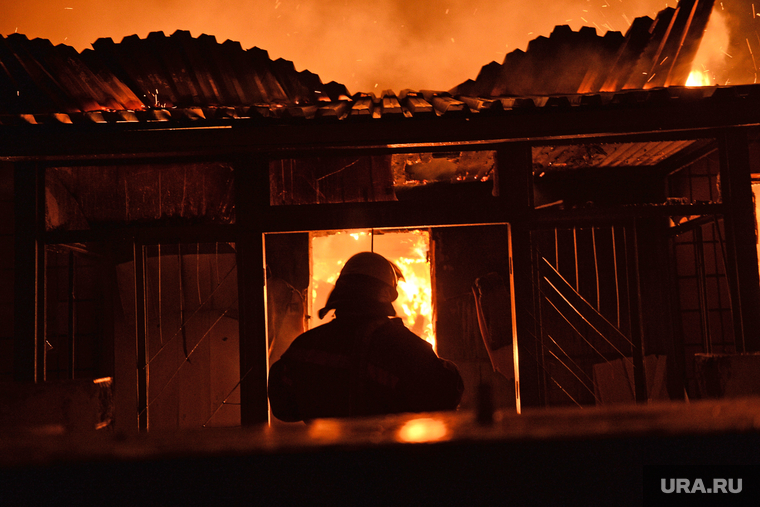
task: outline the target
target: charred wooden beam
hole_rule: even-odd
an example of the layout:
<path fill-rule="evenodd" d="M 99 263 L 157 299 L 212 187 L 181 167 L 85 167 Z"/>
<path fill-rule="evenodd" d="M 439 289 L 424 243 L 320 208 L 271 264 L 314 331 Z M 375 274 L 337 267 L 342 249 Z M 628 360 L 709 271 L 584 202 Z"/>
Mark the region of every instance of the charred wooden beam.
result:
<path fill-rule="evenodd" d="M 238 286 L 240 374 L 241 424 L 246 426 L 267 423 L 269 417 L 267 388 L 268 358 L 265 290 L 264 241 L 264 212 L 269 206 L 268 161 L 264 157 L 253 159 L 241 158 L 235 165 L 235 184 L 236 222 L 239 232 L 236 241 Z"/>
<path fill-rule="evenodd" d="M 523 407 L 542 406 L 545 402 L 545 380 L 543 376 L 541 335 L 538 331 L 537 308 L 538 299 L 537 288 L 538 274 L 529 227 L 525 219 L 532 207 L 532 155 L 530 146 L 526 144 L 512 144 L 497 151 L 498 191 L 501 203 L 511 217 L 510 222 L 510 247 L 511 267 L 514 284 L 513 296 L 514 300 L 518 347 L 518 368 L 515 373 L 516 390 L 519 394 L 518 405 Z"/>

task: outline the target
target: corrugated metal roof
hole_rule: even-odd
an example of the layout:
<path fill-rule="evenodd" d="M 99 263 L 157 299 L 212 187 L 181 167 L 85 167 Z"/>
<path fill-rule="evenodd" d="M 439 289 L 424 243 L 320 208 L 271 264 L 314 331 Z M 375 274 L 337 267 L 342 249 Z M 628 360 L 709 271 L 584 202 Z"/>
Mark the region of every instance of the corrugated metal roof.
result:
<path fill-rule="evenodd" d="M 397 148 L 475 144 L 480 145 L 518 139 L 534 141 L 536 171 L 560 171 L 564 168 L 654 167 L 678 153 L 699 149 L 705 143 L 682 131 L 760 124 L 760 85 L 688 88 L 680 85 L 691 62 L 712 1 L 682 0 L 675 9 L 664 9 L 655 20 L 638 17 L 625 36 L 613 33 L 598 38 L 594 29 L 557 27 L 550 37 L 533 40 L 526 52 L 510 52 L 503 65 L 489 64 L 477 79 L 450 90 L 410 90 L 350 94 L 344 85 L 333 82 L 324 85 L 319 76 L 282 59 L 273 60 L 260 48 L 244 50 L 238 42 L 218 43 L 212 35 L 193 36 L 181 30 L 168 37 L 157 31 L 142 39 L 132 35 L 119 42 L 100 38 L 91 49 L 78 54 L 73 48 L 15 34 L 0 39 L 0 155 L 8 160 L 81 156 L 106 157 L 110 154 L 201 153 L 241 150 L 277 151 L 343 148 L 351 146 Z M 661 130 L 676 133 L 668 139 L 583 141 L 583 137 L 655 133 Z M 181 127 L 231 127 L 242 127 L 194 136 L 192 141 L 165 133 Z M 661 75 L 644 83 L 637 73 L 644 67 Z M 268 129 L 269 125 L 295 126 L 289 129 Z M 300 128 L 311 125 L 331 128 Z M 554 142 L 566 138 L 574 142 Z"/>
<path fill-rule="evenodd" d="M 266 51 L 255 47 L 245 51 L 237 41 L 218 42 L 212 35 L 193 37 L 186 31 L 178 31 L 168 37 L 157 31 L 142 39 L 132 35 L 117 43 L 106 37 L 95 42 L 92 49 L 77 53 L 73 48 L 15 34 L 0 38 L 0 122 L 5 125 L 45 123 L 90 123 L 166 121 L 191 121 L 245 118 L 292 120 L 306 119 L 333 120 L 394 119 L 500 113 L 537 108 L 588 107 L 712 96 L 714 89 L 659 91 L 643 95 L 625 89 L 682 84 L 703 30 L 712 1 L 682 0 L 677 7 L 661 11 L 656 20 L 637 18 L 625 37 L 616 31 L 599 38 L 591 27 L 574 32 L 565 26 L 557 27 L 549 38 L 540 37 L 531 42 L 526 52 L 516 51 L 507 55 L 503 65 L 493 63 L 486 66 L 477 80 L 460 85 L 449 92 L 429 90 L 350 94 L 344 85 L 333 82 L 324 85 L 319 76 L 306 70 L 298 72 L 292 62 L 283 59 L 271 60 Z M 661 77 L 642 82 L 639 70 L 644 69 Z M 656 63 L 667 60 L 667 72 Z"/>
<path fill-rule="evenodd" d="M 557 26 L 549 37 L 539 37 L 530 42 L 526 52 L 516 50 L 507 54 L 502 64 L 493 62 L 483 67 L 476 80 L 460 84 L 455 90 L 459 94 L 487 96 L 538 94 L 569 94 L 679 86 L 685 85 L 714 3 L 714 0 L 680 0 L 676 7 L 667 7 L 658 13 L 654 20 L 647 16 L 636 18 L 624 36 L 620 32 L 610 31 L 603 37 L 597 36 L 595 28 L 585 27 L 574 33 L 568 26 Z"/>
<path fill-rule="evenodd" d="M 211 104 L 203 106 L 177 107 L 162 103 L 152 106 L 141 104 L 137 107 L 120 109 L 104 108 L 84 111 L 71 108 L 63 112 L 48 108 L 31 108 L 31 112 L 14 108 L 0 112 L 0 125 L 10 126 L 52 124 L 153 123 L 157 122 L 192 123 L 237 120 L 255 120 L 285 122 L 302 120 L 355 122 L 372 119 L 393 120 L 412 118 L 495 116 L 530 112 L 567 110 L 594 110 L 624 106 L 652 106 L 696 103 L 700 101 L 711 101 L 716 104 L 733 100 L 760 99 L 760 85 L 745 85 L 736 87 L 702 87 L 695 89 L 670 88 L 653 90 L 643 94 L 636 90 L 611 93 L 493 98 L 452 95 L 446 91 L 403 92 L 397 95 L 389 90 L 379 95 L 362 93 L 333 100 L 321 100 L 315 103 L 285 103 L 275 102 L 247 105 L 223 105 Z M 134 94 L 119 94 L 119 98 L 134 100 Z"/>

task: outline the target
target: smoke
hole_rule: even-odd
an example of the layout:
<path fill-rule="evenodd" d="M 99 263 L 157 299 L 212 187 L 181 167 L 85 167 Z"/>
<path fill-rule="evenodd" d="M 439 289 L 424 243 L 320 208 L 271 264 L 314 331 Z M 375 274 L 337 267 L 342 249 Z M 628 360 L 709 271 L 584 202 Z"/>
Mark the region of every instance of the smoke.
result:
<path fill-rule="evenodd" d="M 757 82 L 760 59 L 760 11 L 756 11 L 755 3 L 750 0 L 726 0 L 716 3 L 713 14 L 723 22 L 723 31 L 716 27 L 716 37 L 724 37 L 716 41 L 708 40 L 710 25 L 702 43 L 714 49 L 719 49 L 723 58 L 714 63 L 713 71 L 716 77 L 717 84 L 751 84 Z"/>
<path fill-rule="evenodd" d="M 477 75 L 481 67 L 492 61 L 502 62 L 507 52 L 526 48 L 529 41 L 541 35 L 548 36 L 556 25 L 568 24 L 576 31 L 582 26 L 594 26 L 601 36 L 608 30 L 625 32 L 635 17 L 653 16 L 665 6 L 661 0 L 539 0 L 519 2 L 515 0 L 376 0 L 372 2 L 352 0 L 121 0 L 27 0 L 23 2 L 4 1 L 0 32 L 3 36 L 17 31 L 31 38 L 39 37 L 70 45 L 81 51 L 101 37 L 111 37 L 118 43 L 123 37 L 135 34 L 143 38 L 152 31 L 162 31 L 168 35 L 178 29 L 189 30 L 194 37 L 203 33 L 216 36 L 219 42 L 229 39 L 239 41 L 244 48 L 259 47 L 269 51 L 270 57 L 292 60 L 298 70 L 307 69 L 320 75 L 324 82 L 337 81 L 346 85 L 351 92 L 380 92 L 388 88 L 398 92 L 405 88 L 446 90 Z"/>

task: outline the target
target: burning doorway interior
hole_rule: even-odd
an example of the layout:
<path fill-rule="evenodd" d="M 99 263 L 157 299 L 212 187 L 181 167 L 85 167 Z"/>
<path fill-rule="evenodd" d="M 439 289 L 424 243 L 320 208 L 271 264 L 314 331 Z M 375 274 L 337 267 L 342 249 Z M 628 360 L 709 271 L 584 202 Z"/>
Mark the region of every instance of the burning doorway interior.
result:
<path fill-rule="evenodd" d="M 397 314 L 408 328 L 436 347 L 436 343 L 433 322 L 433 309 L 431 275 L 430 232 L 422 230 L 385 231 L 362 230 L 349 230 L 333 232 L 315 232 L 310 235 L 310 251 L 311 275 L 308 299 L 309 303 L 310 327 L 315 327 L 332 319 L 332 312 L 320 320 L 316 311 L 323 307 L 346 260 L 356 253 L 363 251 L 374 251 L 384 256 L 396 264 L 402 271 L 404 278 L 398 282 L 399 296 L 394 304 Z"/>

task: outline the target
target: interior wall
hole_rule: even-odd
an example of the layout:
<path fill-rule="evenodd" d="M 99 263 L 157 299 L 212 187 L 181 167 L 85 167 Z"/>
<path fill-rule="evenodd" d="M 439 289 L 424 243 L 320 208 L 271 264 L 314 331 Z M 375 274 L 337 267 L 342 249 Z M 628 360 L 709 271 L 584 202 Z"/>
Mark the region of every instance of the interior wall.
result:
<path fill-rule="evenodd" d="M 676 234 L 671 235 L 668 246 L 670 253 L 671 306 L 674 313 L 674 338 L 672 370 L 671 376 L 677 376 L 682 390 L 691 398 L 701 397 L 695 371 L 695 353 L 736 353 L 733 315 L 725 255 L 727 251 L 726 234 L 722 217 L 703 217 L 702 222 L 683 222 Z M 680 197 L 691 203 L 708 202 L 721 202 L 719 155 L 714 153 L 698 160 L 670 176 L 668 180 L 670 195 Z M 671 381 L 671 391 L 674 385 Z"/>
<path fill-rule="evenodd" d="M 267 277 L 266 283 L 267 295 L 269 363 L 273 363 L 284 353 L 295 338 L 306 330 L 308 319 L 306 302 L 310 276 L 309 251 L 309 233 L 291 233 L 287 234 L 268 234 L 265 238 Z"/>
<path fill-rule="evenodd" d="M 499 273 L 504 281 L 509 281 L 509 246 L 508 229 L 506 225 L 490 226 L 435 228 L 432 233 L 434 253 L 434 277 L 438 348 L 438 355 L 457 364 L 464 381 L 465 389 L 460 408 L 473 410 L 477 407 L 477 395 L 479 384 L 491 384 L 495 408 L 515 408 L 514 380 L 494 372 L 478 326 L 477 311 L 472 287 L 476 280 L 492 272 Z"/>
<path fill-rule="evenodd" d="M 236 426 L 240 424 L 239 371 L 239 342 L 236 257 L 229 244 L 184 244 L 179 251 L 176 245 L 163 246 L 159 255 L 157 246 L 146 247 L 145 278 L 145 296 L 148 373 L 148 414 L 150 430 L 197 429 L 206 426 Z M 117 364 L 115 379 L 116 403 L 120 406 L 122 417 L 128 417 L 127 424 L 131 424 L 130 407 L 136 405 L 124 389 L 135 389 L 134 369 L 135 304 L 134 263 L 126 262 L 116 266 L 120 298 L 116 301 L 124 317 L 122 332 L 117 332 L 116 354 Z"/>

